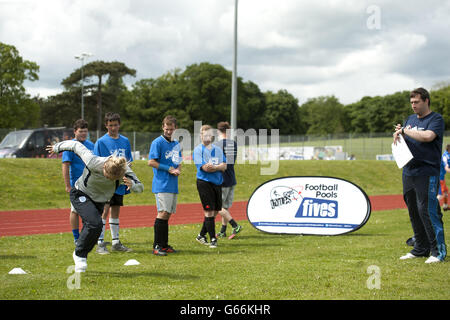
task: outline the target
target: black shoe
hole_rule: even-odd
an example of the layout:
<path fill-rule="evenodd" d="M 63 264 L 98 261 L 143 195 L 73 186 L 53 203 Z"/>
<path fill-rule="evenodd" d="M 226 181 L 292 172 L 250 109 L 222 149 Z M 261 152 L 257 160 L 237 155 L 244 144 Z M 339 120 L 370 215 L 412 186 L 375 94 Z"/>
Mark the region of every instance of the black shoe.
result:
<path fill-rule="evenodd" d="M 410 238 L 406 241 L 406 244 L 409 246 L 414 246 L 415 242 L 415 238 L 413 237 L 412 237 Z"/>
<path fill-rule="evenodd" d="M 168 245 L 166 245 L 168 246 L 161 249 L 161 250 L 166 253 L 177 253 L 177 249 L 176 251 L 172 246 Z"/>
<path fill-rule="evenodd" d="M 166 256 L 167 254 L 167 253 L 163 251 L 161 247 L 158 245 L 156 245 L 153 249 L 153 254 L 159 256 Z"/>
<path fill-rule="evenodd" d="M 196 241 L 204 245 L 209 245 L 209 244 L 205 236 L 201 236 L 200 234 L 196 237 Z"/>
<path fill-rule="evenodd" d="M 217 240 L 216 238 L 212 238 L 209 246 L 211 248 L 217 248 Z"/>

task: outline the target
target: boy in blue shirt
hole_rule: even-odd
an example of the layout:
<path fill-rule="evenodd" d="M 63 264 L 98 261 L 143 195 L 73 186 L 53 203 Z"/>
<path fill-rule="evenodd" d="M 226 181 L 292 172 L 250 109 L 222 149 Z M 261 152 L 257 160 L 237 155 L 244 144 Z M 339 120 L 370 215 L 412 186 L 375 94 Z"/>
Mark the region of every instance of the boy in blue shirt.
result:
<path fill-rule="evenodd" d="M 234 190 L 237 183 L 234 168 L 237 156 L 237 143 L 232 139 L 228 139 L 227 132 L 231 128 L 228 122 L 219 122 L 217 126 L 219 141 L 213 143 L 220 148 L 221 148 L 225 156 L 227 164 L 226 170 L 222 172 L 223 177 L 222 188 L 222 210 L 218 212 L 222 217 L 222 226 L 220 231 L 217 235 L 217 237 L 225 237 L 226 233 L 227 223 L 230 223 L 233 229 L 232 233 L 228 239 L 232 239 L 242 230 L 242 226 L 238 224 L 232 217 L 229 211 L 232 205 L 234 197 Z"/>
<path fill-rule="evenodd" d="M 222 196 L 221 185 L 223 181 L 222 172 L 227 169 L 226 159 L 222 151 L 219 147 L 212 144 L 213 138 L 212 128 L 208 125 L 203 125 L 200 130 L 201 144 L 194 149 L 193 158 L 195 164 L 197 168 L 197 188 L 204 212 L 204 222 L 201 230 L 196 239 L 199 243 L 207 245 L 206 232 L 210 237 L 210 248 L 217 248 L 217 241 L 215 231 L 215 217 L 222 208 Z"/>
<path fill-rule="evenodd" d="M 130 167 L 133 160 L 131 152 L 131 146 L 128 138 L 119 134 L 120 122 L 120 115 L 116 113 L 107 113 L 105 116 L 105 124 L 107 131 L 107 133 L 96 141 L 94 148 L 94 154 L 103 157 L 108 157 L 112 155 L 119 157 L 125 157 Z M 104 211 L 102 217 L 104 226 L 110 210 L 111 207 L 111 216 L 109 220 L 112 240 L 112 251 L 117 251 L 128 252 L 133 251 L 121 243 L 119 237 L 119 223 L 120 207 L 123 206 L 123 195 L 130 193 L 126 191 L 126 186 L 119 185 L 110 201 L 105 204 Z M 104 227 L 99 238 L 96 252 L 100 254 L 109 254 L 104 241 L 104 235 L 105 227 Z"/>
<path fill-rule="evenodd" d="M 72 151 L 64 151 L 62 155 L 62 172 L 64 180 L 66 193 L 69 193 L 74 186 L 76 181 L 82 174 L 86 164 Z M 88 123 L 82 119 L 76 120 L 73 127 L 75 136 L 73 140 L 78 141 L 90 150 L 94 150 L 94 145 L 91 141 L 87 140 L 88 134 Z M 71 210 L 69 219 L 75 244 L 79 237 L 79 216 L 72 204 L 71 205 Z"/>
<path fill-rule="evenodd" d="M 445 151 L 442 156 L 441 160 L 440 177 L 439 176 L 440 181 L 440 185 L 438 198 L 439 200 L 443 199 L 443 210 L 445 211 L 449 210 L 448 203 L 448 188 L 446 184 L 445 177 L 446 173 L 450 171 L 450 144 L 448 144 Z"/>
<path fill-rule="evenodd" d="M 152 192 L 156 195 L 157 214 L 154 225 L 154 233 L 153 254 L 160 256 L 164 256 L 168 253 L 174 253 L 177 251 L 168 244 L 168 231 L 169 233 L 168 223 L 170 216 L 176 212 L 177 197 L 178 191 L 178 177 L 181 172 L 181 164 L 182 158 L 181 149 L 178 141 L 173 141 L 172 136 L 177 127 L 177 119 L 171 116 L 167 116 L 163 119 L 162 126 L 163 134 L 153 141 L 150 148 L 148 165 L 153 168 Z"/>

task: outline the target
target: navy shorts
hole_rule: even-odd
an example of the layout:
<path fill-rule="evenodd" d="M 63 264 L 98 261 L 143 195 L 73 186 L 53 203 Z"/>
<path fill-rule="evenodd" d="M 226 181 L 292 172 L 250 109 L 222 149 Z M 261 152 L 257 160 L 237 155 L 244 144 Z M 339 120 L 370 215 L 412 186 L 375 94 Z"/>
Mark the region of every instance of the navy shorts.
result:
<path fill-rule="evenodd" d="M 106 203 L 109 204 L 111 206 L 123 206 L 123 195 L 114 194 L 110 200 Z"/>

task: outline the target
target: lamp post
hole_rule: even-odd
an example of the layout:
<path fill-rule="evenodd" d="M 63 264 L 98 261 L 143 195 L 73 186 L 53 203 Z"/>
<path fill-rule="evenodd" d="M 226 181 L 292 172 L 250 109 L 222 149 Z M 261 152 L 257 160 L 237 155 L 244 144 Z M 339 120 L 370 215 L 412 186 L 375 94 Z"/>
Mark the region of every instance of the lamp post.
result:
<path fill-rule="evenodd" d="M 81 61 L 81 119 L 84 119 L 84 77 L 83 70 L 85 58 L 92 56 L 92 54 L 90 53 L 81 53 L 80 55 L 76 55 L 75 58 Z"/>
<path fill-rule="evenodd" d="M 237 128 L 237 42 L 238 8 L 238 0 L 235 0 L 234 23 L 234 36 L 233 59 L 232 82 L 231 115 L 231 126 L 233 134 L 232 133 L 233 137 Z"/>

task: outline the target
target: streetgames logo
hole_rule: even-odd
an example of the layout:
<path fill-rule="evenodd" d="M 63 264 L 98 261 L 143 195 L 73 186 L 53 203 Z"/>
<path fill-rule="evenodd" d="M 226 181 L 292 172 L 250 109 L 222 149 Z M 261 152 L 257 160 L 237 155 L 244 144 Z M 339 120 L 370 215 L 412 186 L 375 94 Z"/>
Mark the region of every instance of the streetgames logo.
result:
<path fill-rule="evenodd" d="M 287 205 L 297 200 L 302 197 L 301 194 L 303 188 L 302 186 L 294 188 L 286 186 L 277 186 L 272 189 L 270 193 L 270 200 L 271 208 L 274 209 L 281 206 Z"/>

